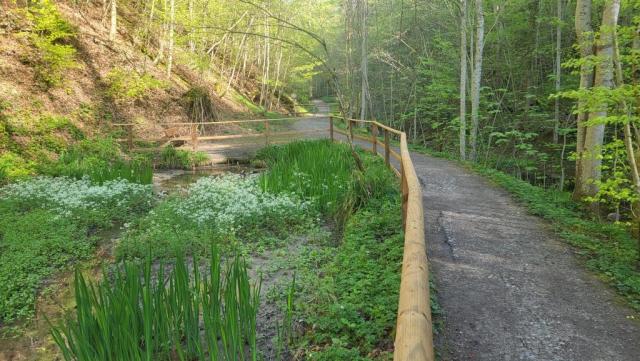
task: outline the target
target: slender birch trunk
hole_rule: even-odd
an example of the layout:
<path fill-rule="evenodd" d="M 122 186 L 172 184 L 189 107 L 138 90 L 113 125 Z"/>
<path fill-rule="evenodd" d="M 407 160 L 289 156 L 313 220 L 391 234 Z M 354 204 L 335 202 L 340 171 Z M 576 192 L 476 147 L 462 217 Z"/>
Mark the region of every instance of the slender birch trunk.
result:
<path fill-rule="evenodd" d="M 114 41 L 116 40 L 117 30 L 117 0 L 111 0 L 111 22 L 110 27 L 109 40 L 113 42 Z"/>
<path fill-rule="evenodd" d="M 461 26 L 460 46 L 460 117 L 459 140 L 460 158 L 464 161 L 466 158 L 466 106 L 467 74 L 467 0 L 461 0 L 460 28 Z"/>
<path fill-rule="evenodd" d="M 175 21 L 175 0 L 170 0 L 170 12 L 169 35 L 169 47 L 168 51 L 167 72 L 167 76 L 171 76 L 173 64 L 174 48 L 174 43 Z"/>
<path fill-rule="evenodd" d="M 367 33 L 368 0 L 362 0 L 362 13 L 361 24 L 362 28 L 361 51 L 361 70 L 362 74 L 361 89 L 361 104 L 360 119 L 366 119 L 367 99 L 368 87 L 368 48 L 367 41 L 368 31 Z"/>
<path fill-rule="evenodd" d="M 476 33 L 474 63 L 473 77 L 471 87 L 472 106 L 471 113 L 472 126 L 471 139 L 471 160 L 476 161 L 477 159 L 477 143 L 479 123 L 479 115 L 480 91 L 482 75 L 483 52 L 484 44 L 484 21 L 483 4 L 482 0 L 475 0 L 476 12 Z"/>
<path fill-rule="evenodd" d="M 562 14 L 563 0 L 557 0 L 557 15 L 556 38 L 555 78 L 555 90 L 556 94 L 560 92 L 561 88 L 561 75 L 562 47 L 562 20 L 563 16 Z M 554 118 L 554 125 L 553 140 L 554 144 L 558 144 L 559 136 L 560 114 L 560 98 L 556 97 L 555 101 Z"/>

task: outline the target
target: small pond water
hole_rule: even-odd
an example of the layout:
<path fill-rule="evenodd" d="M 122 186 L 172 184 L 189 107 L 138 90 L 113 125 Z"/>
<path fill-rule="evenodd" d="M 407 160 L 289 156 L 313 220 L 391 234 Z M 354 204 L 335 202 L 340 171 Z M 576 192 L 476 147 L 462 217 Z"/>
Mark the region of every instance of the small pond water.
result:
<path fill-rule="evenodd" d="M 158 192 L 171 193 L 178 191 L 187 187 L 199 179 L 204 177 L 219 176 L 230 173 L 237 174 L 256 174 L 262 172 L 263 169 L 254 167 L 248 164 L 241 164 L 237 165 L 222 165 L 192 170 L 154 170 L 153 183 L 154 190 Z"/>

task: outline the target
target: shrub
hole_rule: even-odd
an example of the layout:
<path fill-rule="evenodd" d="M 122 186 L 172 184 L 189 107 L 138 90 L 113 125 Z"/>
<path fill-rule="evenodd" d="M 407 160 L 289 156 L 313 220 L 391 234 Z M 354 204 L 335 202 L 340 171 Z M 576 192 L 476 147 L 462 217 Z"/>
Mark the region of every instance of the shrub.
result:
<path fill-rule="evenodd" d="M 106 79 L 108 86 L 107 93 L 115 99 L 122 101 L 135 101 L 144 98 L 151 90 L 164 88 L 166 84 L 149 74 L 140 75 L 135 71 L 128 71 L 118 68 L 113 68 L 107 75 Z"/>
<path fill-rule="evenodd" d="M 138 158 L 130 160 L 125 160 L 119 150 L 119 145 L 112 139 L 106 138 L 104 139 L 93 139 L 80 141 L 64 151 L 56 162 L 42 166 L 41 171 L 46 174 L 56 176 L 65 176 L 80 179 L 86 177 L 99 184 L 112 180 L 123 179 L 131 182 L 143 184 L 151 184 L 153 179 L 153 168 L 150 159 Z"/>
<path fill-rule="evenodd" d="M 28 37 L 32 45 L 36 48 L 35 67 L 37 79 L 41 81 L 46 87 L 50 87 L 60 85 L 63 81 L 64 72 L 69 69 L 77 66 L 75 59 L 76 49 L 67 43 L 75 37 L 76 31 L 68 22 L 64 20 L 53 2 L 49 0 L 42 0 L 29 8 L 28 17 L 33 22 L 33 27 Z"/>
<path fill-rule="evenodd" d="M 17 154 L 7 151 L 0 155 L 0 184 L 26 178 L 34 173 L 34 164 L 25 160 Z"/>
<path fill-rule="evenodd" d="M 169 145 L 163 149 L 160 154 L 158 163 L 155 165 L 159 168 L 164 169 L 191 169 L 206 163 L 209 161 L 209 156 L 203 152 L 195 152 L 177 149 L 171 145 Z"/>

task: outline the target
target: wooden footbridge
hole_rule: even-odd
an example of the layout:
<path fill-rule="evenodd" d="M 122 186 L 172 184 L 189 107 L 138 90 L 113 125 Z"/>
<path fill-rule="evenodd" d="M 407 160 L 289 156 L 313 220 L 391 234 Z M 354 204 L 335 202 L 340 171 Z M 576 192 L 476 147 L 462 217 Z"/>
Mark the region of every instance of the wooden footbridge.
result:
<path fill-rule="evenodd" d="M 394 361 L 434 361 L 434 356 L 429 287 L 429 270 L 426 253 L 422 189 L 409 153 L 406 133 L 374 121 L 365 121 L 325 115 L 317 115 L 300 118 L 261 119 L 195 123 L 167 123 L 162 130 L 164 136 L 158 140 L 160 144 L 174 144 L 178 146 L 188 146 L 195 151 L 220 151 L 258 149 L 266 145 L 284 143 L 296 140 L 325 137 L 337 142 L 352 142 L 384 158 L 387 165 L 395 171 L 401 182 L 404 231 L 404 248 L 394 354 Z M 136 135 L 137 124 L 115 124 L 125 130 L 126 136 L 123 140 L 133 149 L 139 140 Z M 399 148 L 393 147 L 392 141 L 399 142 Z"/>

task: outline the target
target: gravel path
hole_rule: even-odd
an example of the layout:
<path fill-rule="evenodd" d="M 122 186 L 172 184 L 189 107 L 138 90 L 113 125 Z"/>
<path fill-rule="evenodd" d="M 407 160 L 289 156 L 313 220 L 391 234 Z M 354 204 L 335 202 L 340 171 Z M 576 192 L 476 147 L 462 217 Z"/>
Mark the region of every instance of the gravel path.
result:
<path fill-rule="evenodd" d="M 412 152 L 412 158 L 422 185 L 429 261 L 438 292 L 438 299 L 444 311 L 444 328 L 436 338 L 436 347 L 442 361 L 482 360 L 488 361 L 640 361 L 640 323 L 638 314 L 624 305 L 614 292 L 583 267 L 577 260 L 571 249 L 554 235 L 547 223 L 531 215 L 506 192 L 452 162 Z M 296 130 L 308 130 L 327 126 L 316 120 L 302 120 L 293 125 Z M 316 102 L 321 112 L 329 109 L 321 102 Z"/>

